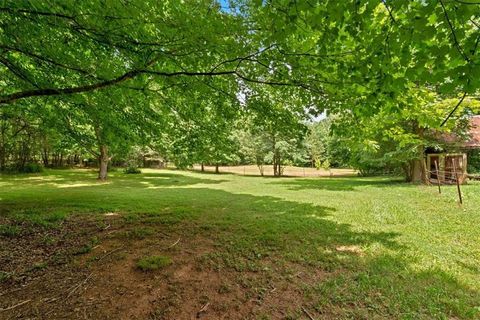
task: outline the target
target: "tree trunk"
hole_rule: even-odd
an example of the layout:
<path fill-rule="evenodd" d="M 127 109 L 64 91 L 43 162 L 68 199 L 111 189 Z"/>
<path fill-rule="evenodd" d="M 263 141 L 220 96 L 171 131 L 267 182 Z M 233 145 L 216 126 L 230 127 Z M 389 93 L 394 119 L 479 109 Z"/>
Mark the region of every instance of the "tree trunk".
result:
<path fill-rule="evenodd" d="M 424 147 L 423 145 L 418 147 L 418 159 L 412 160 L 411 176 L 411 180 L 412 182 L 429 184 L 427 183 L 429 183 L 425 160 L 424 151 Z"/>
<path fill-rule="evenodd" d="M 204 164 L 202 161 L 201 166 L 201 172 L 202 172 L 206 171 L 204 169 Z"/>
<path fill-rule="evenodd" d="M 413 162 L 411 161 L 408 162 L 403 164 L 402 167 L 403 170 L 405 175 L 405 181 L 408 182 L 412 182 L 413 178 L 413 169 L 412 171 L 413 166 Z"/>
<path fill-rule="evenodd" d="M 6 158 L 5 151 L 5 147 L 2 143 L 0 146 L 0 171 L 4 171 L 5 169 Z"/>
<path fill-rule="evenodd" d="M 49 154 L 47 149 L 45 148 L 43 148 L 42 156 L 43 160 L 44 167 L 48 167 L 49 165 Z"/>
<path fill-rule="evenodd" d="M 273 172 L 275 177 L 278 176 L 277 167 L 277 159 L 276 150 L 274 150 L 273 159 Z"/>
<path fill-rule="evenodd" d="M 257 164 L 258 167 L 261 175 L 263 178 L 264 174 L 264 165 L 262 164 Z"/>
<path fill-rule="evenodd" d="M 215 166 L 215 173 L 218 174 L 219 172 L 219 166 L 218 162 Z"/>
<path fill-rule="evenodd" d="M 274 172 L 274 176 L 278 177 L 281 176 L 282 172 L 281 171 L 280 160 L 280 155 L 278 150 L 276 150 L 274 151 L 273 162 Z"/>
<path fill-rule="evenodd" d="M 425 146 L 422 144 L 417 147 L 417 159 L 413 160 L 412 169 L 412 182 L 420 182 L 425 184 L 429 184 L 428 174 L 426 166 L 425 157 Z M 425 128 L 419 126 L 418 122 L 414 120 L 413 127 L 414 132 L 418 135 L 420 139 L 423 139 L 424 137 Z"/>
<path fill-rule="evenodd" d="M 6 155 L 5 136 L 6 126 L 3 120 L 0 121 L 1 126 L 0 135 L 0 171 L 4 171 L 5 170 L 6 160 Z"/>
<path fill-rule="evenodd" d="M 0 147 L 0 171 L 4 171 L 6 167 L 6 154 L 5 135 L 5 128 L 3 125 L 3 121 L 2 124 L 1 136 Z"/>
<path fill-rule="evenodd" d="M 110 159 L 108 156 L 108 148 L 105 144 L 100 146 L 99 166 L 99 172 L 98 179 L 102 181 L 103 181 L 107 180 L 108 168 L 108 163 Z"/>

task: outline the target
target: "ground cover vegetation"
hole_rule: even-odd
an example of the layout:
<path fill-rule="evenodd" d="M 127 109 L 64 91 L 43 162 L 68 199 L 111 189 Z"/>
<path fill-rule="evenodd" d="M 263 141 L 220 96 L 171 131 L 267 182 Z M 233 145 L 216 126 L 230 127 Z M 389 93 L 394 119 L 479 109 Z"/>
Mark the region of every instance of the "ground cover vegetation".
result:
<path fill-rule="evenodd" d="M 94 170 L 48 170 L 34 175 L 10 175 L 2 177 L 0 190 L 1 206 L 0 263 L 1 269 L 0 292 L 2 309 L 28 300 L 23 306 L 0 313 L 1 317 L 90 318 L 186 319 L 197 316 L 204 319 L 228 318 L 233 319 L 306 319 L 305 310 L 317 319 L 346 318 L 432 319 L 438 318 L 474 319 L 480 317 L 479 254 L 478 248 L 480 215 L 477 209 L 480 184 L 471 183 L 463 187 L 465 205 L 458 207 L 455 187 L 444 187 L 441 195 L 432 187 L 404 183 L 402 179 L 382 178 L 267 178 L 222 174 L 218 175 L 179 171 L 146 169 L 141 175 L 112 172 L 108 183 L 98 184 Z"/>

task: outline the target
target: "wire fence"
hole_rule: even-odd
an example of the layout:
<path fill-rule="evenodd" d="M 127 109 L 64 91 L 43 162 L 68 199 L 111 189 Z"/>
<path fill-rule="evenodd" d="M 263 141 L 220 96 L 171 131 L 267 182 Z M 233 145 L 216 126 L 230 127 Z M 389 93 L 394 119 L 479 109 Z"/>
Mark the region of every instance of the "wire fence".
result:
<path fill-rule="evenodd" d="M 427 170 L 428 180 L 430 184 L 438 186 L 438 191 L 441 195 L 441 186 L 445 184 L 450 185 L 456 185 L 460 204 L 463 204 L 463 199 L 461 190 L 461 186 L 468 176 L 461 166 L 458 165 L 458 164 L 455 158 L 449 165 L 449 166 L 441 170 L 440 170 L 438 162 L 434 161 L 435 170 Z"/>

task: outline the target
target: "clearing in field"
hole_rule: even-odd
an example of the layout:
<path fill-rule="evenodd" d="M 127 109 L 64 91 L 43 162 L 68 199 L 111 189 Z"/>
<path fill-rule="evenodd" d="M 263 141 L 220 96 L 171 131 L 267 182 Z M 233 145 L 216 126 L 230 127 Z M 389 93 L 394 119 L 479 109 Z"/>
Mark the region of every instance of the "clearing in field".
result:
<path fill-rule="evenodd" d="M 140 175 L 113 174 L 109 183 L 97 184 L 94 172 L 83 170 L 54 170 L 34 176 L 2 176 L 0 182 L 0 297 L 0 318 L 137 319 L 267 319 L 399 318 L 422 319 L 444 318 L 459 319 L 478 318 L 480 310 L 479 194 L 480 184 L 471 184 L 464 187 L 465 206 L 458 207 L 454 188 L 445 187 L 441 196 L 433 188 L 405 184 L 389 178 L 272 178 L 246 177 L 229 174 L 217 175 L 165 170 L 149 170 Z"/>

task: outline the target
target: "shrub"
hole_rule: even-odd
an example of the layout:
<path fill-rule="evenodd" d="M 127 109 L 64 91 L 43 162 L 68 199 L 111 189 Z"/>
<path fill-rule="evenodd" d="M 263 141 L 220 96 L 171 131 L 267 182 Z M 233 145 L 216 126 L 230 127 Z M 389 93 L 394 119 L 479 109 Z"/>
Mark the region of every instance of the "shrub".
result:
<path fill-rule="evenodd" d="M 172 262 L 171 258 L 166 256 L 151 256 L 140 259 L 137 263 L 137 267 L 143 271 L 150 271 L 155 270 L 166 267 L 167 266 L 171 264 Z"/>
<path fill-rule="evenodd" d="M 141 172 L 141 170 L 139 168 L 131 166 L 128 167 L 124 169 L 124 173 L 129 174 L 140 174 Z"/>
<path fill-rule="evenodd" d="M 471 150 L 469 151 L 468 152 L 468 156 L 467 163 L 468 169 L 467 169 L 469 173 L 476 173 L 474 174 L 480 173 L 480 150 Z"/>
<path fill-rule="evenodd" d="M 36 163 L 29 163 L 24 166 L 24 167 L 19 169 L 18 171 L 24 173 L 38 173 L 43 171 L 43 167 L 40 165 Z"/>
<path fill-rule="evenodd" d="M 37 163 L 28 163 L 24 165 L 19 164 L 7 166 L 3 171 L 5 173 L 11 174 L 24 173 L 38 173 L 43 171 L 43 167 Z"/>

